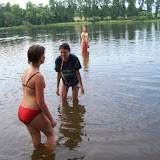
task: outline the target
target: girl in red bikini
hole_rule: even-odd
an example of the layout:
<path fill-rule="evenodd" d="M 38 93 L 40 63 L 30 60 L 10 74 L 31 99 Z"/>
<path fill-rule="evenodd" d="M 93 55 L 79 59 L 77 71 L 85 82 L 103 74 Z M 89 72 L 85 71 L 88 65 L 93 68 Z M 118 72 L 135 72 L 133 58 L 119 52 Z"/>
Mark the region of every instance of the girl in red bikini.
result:
<path fill-rule="evenodd" d="M 53 148 L 56 144 L 55 139 L 54 127 L 56 126 L 57 122 L 53 119 L 51 114 L 45 102 L 44 97 L 44 93 L 45 83 L 43 75 L 39 72 L 39 69 L 40 65 L 44 63 L 45 57 L 45 48 L 39 45 L 34 45 L 29 48 L 28 53 L 28 63 L 31 65 L 26 69 L 25 70 L 22 79 L 23 95 L 19 108 L 18 112 L 18 116 L 21 121 L 25 124 L 32 138 L 32 142 L 35 148 L 41 144 L 41 136 L 40 132 L 42 131 L 47 137 L 46 144 L 49 148 Z"/>
<path fill-rule="evenodd" d="M 84 26 L 83 25 L 82 30 L 81 36 L 82 40 L 81 44 L 82 52 L 86 52 L 89 47 L 89 42 L 88 33 L 86 31 L 86 27 Z"/>

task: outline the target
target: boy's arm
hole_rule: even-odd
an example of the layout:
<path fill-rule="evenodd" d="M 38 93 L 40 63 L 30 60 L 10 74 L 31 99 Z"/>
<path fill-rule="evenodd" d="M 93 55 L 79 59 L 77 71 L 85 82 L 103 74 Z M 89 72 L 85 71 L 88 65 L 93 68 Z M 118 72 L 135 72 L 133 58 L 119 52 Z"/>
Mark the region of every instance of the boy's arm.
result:
<path fill-rule="evenodd" d="M 78 79 L 81 87 L 81 94 L 84 94 L 84 91 L 81 77 L 79 70 L 77 70 L 76 73 Z"/>
<path fill-rule="evenodd" d="M 61 73 L 59 72 L 57 72 L 57 86 L 56 93 L 59 97 L 60 96 L 59 91 L 59 86 L 61 77 Z"/>
<path fill-rule="evenodd" d="M 89 48 L 89 41 L 88 32 L 87 35 L 87 44 L 88 46 L 87 47 Z"/>
<path fill-rule="evenodd" d="M 83 33 L 81 33 L 81 37 L 84 42 L 85 40 L 85 38 Z"/>

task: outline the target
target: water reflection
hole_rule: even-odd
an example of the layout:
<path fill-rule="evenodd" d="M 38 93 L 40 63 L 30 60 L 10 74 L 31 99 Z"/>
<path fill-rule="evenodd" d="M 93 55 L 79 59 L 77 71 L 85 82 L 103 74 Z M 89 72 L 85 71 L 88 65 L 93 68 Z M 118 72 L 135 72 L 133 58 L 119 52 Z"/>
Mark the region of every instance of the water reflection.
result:
<path fill-rule="evenodd" d="M 64 26 L 52 27 L 46 27 L 34 28 L 23 30 L 21 29 L 4 31 L 0 31 L 0 43 L 2 44 L 6 44 L 8 43 L 13 45 L 15 44 L 19 44 L 24 42 L 27 40 L 34 42 L 38 40 L 45 42 L 45 41 L 52 40 L 53 42 L 57 42 L 59 40 L 65 41 L 69 41 L 75 43 L 77 43 L 82 40 L 80 36 L 81 32 L 81 27 L 80 25 L 78 26 L 68 26 L 62 27 Z M 159 23 L 132 23 L 126 24 L 120 23 L 122 24 L 107 24 L 95 25 L 97 24 L 89 25 L 87 26 L 87 30 L 89 34 L 89 37 L 90 41 L 98 41 L 101 39 L 123 39 L 134 40 L 136 36 L 136 31 L 139 30 L 145 32 L 141 35 L 141 39 L 147 37 L 144 35 L 152 33 L 152 30 L 159 30 Z"/>
<path fill-rule="evenodd" d="M 89 58 L 89 52 L 87 51 L 83 51 L 85 52 L 82 52 L 83 66 L 85 72 L 88 72 Z"/>
<path fill-rule="evenodd" d="M 50 152 L 49 149 L 48 151 L 44 144 L 41 144 L 39 147 L 35 148 L 32 155 L 31 156 L 31 160 L 54 160 L 55 158 L 55 153 L 54 152 Z"/>
<path fill-rule="evenodd" d="M 67 101 L 64 101 L 61 106 L 58 107 L 58 111 L 59 115 L 58 115 L 61 121 L 60 124 L 61 122 L 59 129 L 59 134 L 60 134 L 57 141 L 57 145 L 61 145 L 70 149 L 71 150 L 72 150 L 80 144 L 81 141 L 82 143 L 82 138 L 84 135 L 83 130 L 84 126 L 85 126 L 83 122 L 84 122 L 84 118 L 83 118 L 86 111 L 85 112 L 85 107 L 79 104 L 78 105 L 78 100 L 77 100 L 73 102 L 73 106 L 70 106 Z"/>

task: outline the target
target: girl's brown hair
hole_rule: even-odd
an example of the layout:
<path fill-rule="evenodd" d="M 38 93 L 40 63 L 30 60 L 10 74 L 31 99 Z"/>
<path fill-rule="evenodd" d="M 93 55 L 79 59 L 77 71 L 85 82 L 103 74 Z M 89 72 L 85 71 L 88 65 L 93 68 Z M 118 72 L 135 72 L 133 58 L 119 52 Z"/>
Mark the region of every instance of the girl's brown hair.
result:
<path fill-rule="evenodd" d="M 28 50 L 28 54 L 27 52 L 28 56 L 28 63 L 31 64 L 29 63 L 36 64 L 37 64 L 41 56 L 42 57 L 44 55 L 45 49 L 43 46 L 37 45 L 32 45 Z"/>
<path fill-rule="evenodd" d="M 60 45 L 59 50 L 62 49 L 68 50 L 70 53 L 70 46 L 66 43 L 62 43 L 64 44 Z"/>

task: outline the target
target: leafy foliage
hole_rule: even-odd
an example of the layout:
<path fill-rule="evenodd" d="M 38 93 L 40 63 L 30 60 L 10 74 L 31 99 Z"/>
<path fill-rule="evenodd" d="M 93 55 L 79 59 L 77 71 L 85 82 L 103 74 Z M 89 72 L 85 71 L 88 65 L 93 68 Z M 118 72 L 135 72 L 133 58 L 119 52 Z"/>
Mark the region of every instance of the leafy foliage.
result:
<path fill-rule="evenodd" d="M 25 9 L 20 8 L 18 4 L 12 5 L 12 7 L 10 3 L 4 4 L 0 4 L 0 27 L 7 27 L 23 25 L 30 27 L 33 25 L 49 24 L 61 22 L 74 22 L 74 17 L 78 17 L 82 20 L 83 18 L 85 21 L 96 22 L 102 20 L 108 21 L 109 20 L 122 20 L 127 19 L 140 20 L 153 19 L 152 8 L 155 7 L 155 17 L 157 18 L 160 7 L 160 0 L 138 0 L 139 8 L 136 8 L 135 3 L 136 5 L 136 0 L 62 0 L 64 1 L 56 0 L 49 0 L 49 5 L 43 6 L 42 4 L 36 5 L 28 1 Z M 148 6 L 147 7 L 147 11 L 143 11 L 144 5 Z"/>

